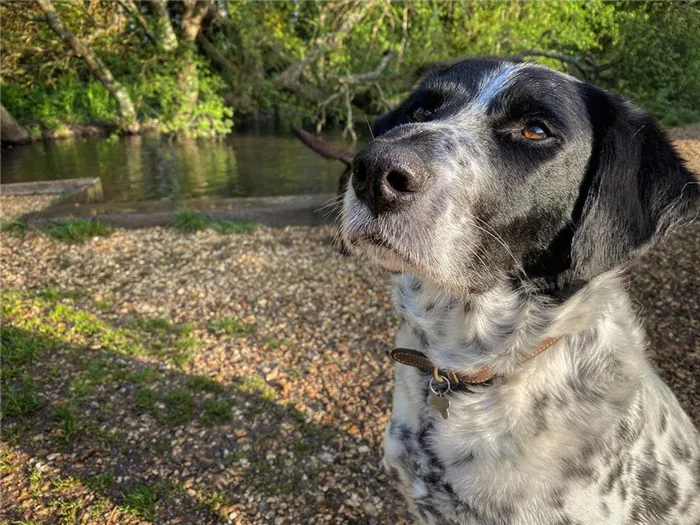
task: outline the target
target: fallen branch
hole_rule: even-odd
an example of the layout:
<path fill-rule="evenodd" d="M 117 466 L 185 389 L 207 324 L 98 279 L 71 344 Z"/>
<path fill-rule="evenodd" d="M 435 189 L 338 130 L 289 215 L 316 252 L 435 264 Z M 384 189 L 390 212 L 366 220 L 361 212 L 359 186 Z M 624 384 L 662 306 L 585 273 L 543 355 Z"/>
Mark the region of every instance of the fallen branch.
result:
<path fill-rule="evenodd" d="M 324 139 L 318 136 L 299 128 L 293 130 L 294 135 L 304 144 L 312 150 L 328 160 L 339 160 L 349 167 L 355 154 L 351 152 L 338 148 Z"/>

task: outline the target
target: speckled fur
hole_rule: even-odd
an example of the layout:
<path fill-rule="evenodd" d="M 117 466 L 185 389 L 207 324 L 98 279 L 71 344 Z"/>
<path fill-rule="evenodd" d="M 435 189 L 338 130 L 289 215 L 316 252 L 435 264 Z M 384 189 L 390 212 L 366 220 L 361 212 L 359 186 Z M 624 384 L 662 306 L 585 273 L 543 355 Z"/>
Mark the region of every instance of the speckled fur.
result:
<path fill-rule="evenodd" d="M 384 466 L 400 487 L 420 523 L 478 525 L 700 525 L 700 437 L 676 399 L 645 359 L 646 340 L 626 293 L 620 266 L 693 215 L 700 191 L 657 125 L 640 110 L 602 91 L 540 66 L 487 61 L 462 64 L 429 77 L 414 95 L 375 125 L 376 138 L 365 159 L 373 159 L 394 148 L 389 160 L 404 152 L 415 166 L 400 165 L 401 170 L 417 169 L 427 181 L 399 207 L 378 209 L 375 202 L 388 190 L 380 185 L 366 194 L 367 183 L 351 181 L 344 199 L 343 236 L 348 248 L 394 273 L 394 305 L 403 323 L 396 339 L 396 346 L 420 350 L 439 368 L 472 375 L 488 364 L 498 376 L 487 384 L 449 393 L 449 418 L 445 420 L 427 404 L 430 375 L 403 364 L 396 367 L 392 418 L 386 431 Z M 534 119 L 553 128 L 546 141 L 536 144 L 523 139 L 519 131 Z M 561 337 L 555 345 L 532 359 L 525 359 L 547 337 Z M 411 120 L 411 107 L 430 108 L 428 121 Z M 391 164 L 371 180 L 381 182 L 393 168 Z"/>
<path fill-rule="evenodd" d="M 619 524 L 696 523 L 700 516 L 700 442 L 693 426 L 666 385 L 658 377 L 644 358 L 644 337 L 617 274 L 602 275 L 558 307 L 541 303 L 506 285 L 471 300 L 459 300 L 407 273 L 394 279 L 394 300 L 403 324 L 395 345 L 422 350 L 438 366 L 472 374 L 485 362 L 491 363 L 501 377 L 490 384 L 451 394 L 450 418 L 444 420 L 426 404 L 429 377 L 412 367 L 397 364 L 392 418 L 385 435 L 385 468 L 396 478 L 416 515 L 429 524 Z M 522 364 L 521 360 L 543 337 L 562 336 L 561 340 L 546 352 Z"/>

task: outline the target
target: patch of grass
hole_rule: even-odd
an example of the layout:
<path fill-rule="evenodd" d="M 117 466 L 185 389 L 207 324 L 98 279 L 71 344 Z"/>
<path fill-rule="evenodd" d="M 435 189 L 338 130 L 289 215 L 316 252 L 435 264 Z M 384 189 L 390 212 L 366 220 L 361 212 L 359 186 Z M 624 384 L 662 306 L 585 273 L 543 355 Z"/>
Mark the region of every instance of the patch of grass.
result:
<path fill-rule="evenodd" d="M 99 474 L 96 474 L 87 479 L 86 484 L 88 487 L 97 492 L 103 493 L 111 487 L 115 480 L 115 475 L 111 472 L 104 472 Z"/>
<path fill-rule="evenodd" d="M 136 372 L 124 371 L 120 371 L 114 375 L 116 379 L 132 383 L 139 384 L 152 381 L 159 376 L 159 371 L 151 367 L 145 367 Z"/>
<path fill-rule="evenodd" d="M 42 408 L 43 404 L 37 393 L 36 383 L 31 379 L 25 377 L 15 384 L 2 384 L 1 414 L 3 419 L 6 417 L 27 417 L 37 412 Z"/>
<path fill-rule="evenodd" d="M 187 211 L 178 212 L 169 226 L 180 231 L 190 233 L 204 230 L 209 226 L 210 220 L 203 215 L 199 213 Z"/>
<path fill-rule="evenodd" d="M 59 241 L 71 243 L 81 243 L 92 237 L 101 236 L 106 236 L 112 234 L 112 229 L 99 221 L 86 219 L 77 219 L 57 224 L 47 229 L 47 232 Z"/>
<path fill-rule="evenodd" d="M 212 319 L 207 324 L 209 331 L 213 333 L 219 332 L 223 332 L 230 335 L 241 333 L 247 334 L 255 332 L 255 325 L 242 322 L 233 316 L 228 315 L 223 317 Z"/>
<path fill-rule="evenodd" d="M 163 336 L 175 332 L 175 325 L 168 320 L 162 317 L 157 317 L 155 318 L 146 318 L 134 319 L 130 324 L 135 327 L 157 336 Z"/>
<path fill-rule="evenodd" d="M 189 391 L 182 389 L 179 389 L 168 392 L 163 399 L 166 407 L 166 414 L 164 420 L 169 425 L 176 425 L 183 424 L 192 419 L 194 404 L 194 400 L 192 395 Z"/>
<path fill-rule="evenodd" d="M 246 393 L 253 393 L 258 395 L 262 401 L 271 402 L 277 399 L 278 395 L 276 391 L 268 386 L 266 382 L 261 378 L 256 376 L 257 377 L 245 378 L 235 387 L 239 390 Z"/>
<path fill-rule="evenodd" d="M 37 339 L 33 336 L 25 331 L 16 328 L 11 326 L 3 326 L 0 332 L 0 354 L 2 362 L 2 376 L 3 380 L 7 380 L 26 370 L 27 366 L 35 360 L 39 352 Z"/>
<path fill-rule="evenodd" d="M 194 375 L 186 377 L 185 386 L 192 390 L 212 393 L 216 393 L 224 391 L 224 386 L 210 378 L 202 375 Z"/>
<path fill-rule="evenodd" d="M 215 425 L 227 423 L 232 419 L 232 411 L 233 403 L 229 400 L 218 401 L 214 399 L 207 399 L 204 403 L 204 407 L 202 415 L 202 421 L 208 425 Z"/>
<path fill-rule="evenodd" d="M 49 321 L 68 324 L 76 332 L 85 335 L 94 335 L 110 329 L 104 322 L 89 313 L 72 308 L 64 304 L 60 303 L 54 306 L 47 316 Z"/>
<path fill-rule="evenodd" d="M 5 445 L 0 452 L 0 473 L 4 474 L 9 472 L 15 467 L 16 463 L 16 458 L 14 453 Z"/>
<path fill-rule="evenodd" d="M 256 230 L 258 224 L 245 221 L 221 220 L 217 220 L 198 212 L 187 211 L 183 211 L 176 214 L 175 218 L 170 222 L 170 227 L 188 233 L 200 231 L 210 228 L 219 233 L 224 234 L 234 234 L 251 233 Z"/>
<path fill-rule="evenodd" d="M 77 479 L 72 477 L 58 477 L 51 482 L 51 491 L 59 493 L 72 488 L 80 486 L 81 482 Z"/>
<path fill-rule="evenodd" d="M 12 237 L 20 238 L 24 238 L 26 234 L 28 228 L 25 222 L 21 220 L 13 220 L 0 223 L 0 232 L 9 232 Z"/>
<path fill-rule="evenodd" d="M 206 495 L 202 500 L 202 504 L 208 509 L 215 514 L 223 507 L 230 504 L 228 497 L 222 492 L 213 492 Z"/>
<path fill-rule="evenodd" d="M 93 307 L 100 310 L 106 311 L 111 309 L 112 308 L 112 304 L 110 301 L 93 299 L 92 302 Z"/>
<path fill-rule="evenodd" d="M 33 294 L 37 297 L 51 301 L 56 301 L 63 299 L 79 300 L 87 296 L 87 292 L 78 290 L 64 290 L 62 291 L 54 287 L 48 287 L 38 291 Z"/>
<path fill-rule="evenodd" d="M 223 234 L 236 234 L 253 233 L 257 228 L 258 224 L 245 221 L 217 220 L 213 220 L 210 224 L 211 228 L 217 232 Z"/>
<path fill-rule="evenodd" d="M 137 409 L 153 414 L 155 413 L 155 407 L 158 397 L 155 391 L 151 389 L 147 388 L 138 389 L 135 395 L 135 405 Z"/>
<path fill-rule="evenodd" d="M 149 521 L 154 521 L 156 516 L 155 507 L 158 500 L 167 495 L 167 490 L 161 484 L 152 484 L 148 485 L 139 485 L 126 492 L 124 496 L 122 508 L 132 514 Z"/>
<path fill-rule="evenodd" d="M 75 433 L 79 430 L 80 426 L 76 410 L 70 406 L 64 406 L 56 409 L 53 415 L 53 419 L 58 427 L 62 432 L 62 438 L 67 441 L 71 439 Z"/>

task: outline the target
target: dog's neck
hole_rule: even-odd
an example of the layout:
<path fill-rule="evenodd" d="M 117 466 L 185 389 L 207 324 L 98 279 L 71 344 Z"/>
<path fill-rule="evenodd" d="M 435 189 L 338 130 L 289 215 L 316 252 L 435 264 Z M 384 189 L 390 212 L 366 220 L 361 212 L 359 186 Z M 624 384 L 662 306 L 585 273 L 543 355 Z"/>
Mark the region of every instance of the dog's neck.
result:
<path fill-rule="evenodd" d="M 526 289 L 505 281 L 487 292 L 467 298 L 458 298 L 439 286 L 424 281 L 410 274 L 403 274 L 394 278 L 394 303 L 399 314 L 413 333 L 419 350 L 425 354 L 436 367 L 470 375 L 486 366 L 490 366 L 496 375 L 508 375 L 548 337 L 562 337 L 592 330 L 601 322 L 614 322 L 628 338 L 641 342 L 642 338 L 618 273 L 613 272 L 596 278 L 563 302 L 538 294 L 528 293 Z"/>

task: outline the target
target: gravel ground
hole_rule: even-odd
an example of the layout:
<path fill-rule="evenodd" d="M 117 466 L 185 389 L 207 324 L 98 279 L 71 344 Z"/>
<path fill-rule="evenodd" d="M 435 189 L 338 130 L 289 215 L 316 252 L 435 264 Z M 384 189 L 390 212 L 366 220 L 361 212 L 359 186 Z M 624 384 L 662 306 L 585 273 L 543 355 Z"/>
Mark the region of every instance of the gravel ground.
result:
<path fill-rule="evenodd" d="M 3 341 L 3 373 L 14 409 L 3 425 L 2 518 L 10 523 L 21 519 L 44 523 L 238 523 L 242 524 L 371 523 L 406 523 L 404 505 L 380 469 L 382 433 L 390 413 L 392 365 L 388 357 L 397 323 L 391 308 L 388 277 L 352 258 L 339 256 L 329 245 L 332 229 L 304 227 L 273 229 L 262 227 L 252 234 L 221 235 L 212 231 L 186 234 L 163 228 L 116 232 L 72 246 L 33 232 L 22 238 L 2 233 Z M 700 222 L 683 228 L 635 264 L 630 271 L 630 289 L 650 338 L 650 355 L 695 422 L 700 425 L 700 271 Z M 24 205 L 16 198 L 2 197 L 3 219 Z"/>
<path fill-rule="evenodd" d="M 7 195 L 3 195 L 0 199 L 0 221 L 9 221 L 17 219 L 26 214 L 31 212 L 38 211 L 48 206 L 53 202 L 56 196 L 49 195 L 15 196 Z"/>

